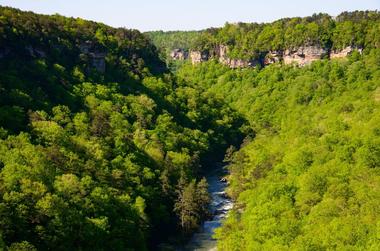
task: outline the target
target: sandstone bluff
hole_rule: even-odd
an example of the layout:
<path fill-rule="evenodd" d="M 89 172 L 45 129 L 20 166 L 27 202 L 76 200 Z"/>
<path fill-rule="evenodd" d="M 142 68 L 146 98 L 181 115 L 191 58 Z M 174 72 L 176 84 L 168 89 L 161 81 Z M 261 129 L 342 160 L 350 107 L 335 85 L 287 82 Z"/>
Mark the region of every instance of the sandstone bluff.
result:
<path fill-rule="evenodd" d="M 328 59 L 345 58 L 356 50 L 360 53 L 362 52 L 362 48 L 349 46 L 341 50 L 331 50 L 327 48 L 323 48 L 318 45 L 307 45 L 296 48 L 291 48 L 284 51 L 273 51 L 263 52 L 259 58 L 260 59 L 253 59 L 249 60 L 243 59 L 236 59 L 228 57 L 229 48 L 225 45 L 217 45 L 214 49 L 201 51 L 197 50 L 190 50 L 188 53 L 186 50 L 179 48 L 173 50 L 170 54 L 170 58 L 173 60 L 186 60 L 188 59 L 194 64 L 202 63 L 211 59 L 217 59 L 221 64 L 227 65 L 231 68 L 238 68 L 255 67 L 259 65 L 263 66 L 281 62 L 285 64 L 295 64 L 299 66 L 305 66 L 316 60 L 330 58 Z"/>

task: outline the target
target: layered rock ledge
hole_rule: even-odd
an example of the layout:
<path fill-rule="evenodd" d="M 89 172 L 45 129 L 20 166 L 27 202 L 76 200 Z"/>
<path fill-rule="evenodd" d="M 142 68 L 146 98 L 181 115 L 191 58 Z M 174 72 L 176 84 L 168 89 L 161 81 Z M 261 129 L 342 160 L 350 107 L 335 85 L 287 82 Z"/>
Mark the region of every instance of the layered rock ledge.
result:
<path fill-rule="evenodd" d="M 301 67 L 310 64 L 314 61 L 326 58 L 334 59 L 337 58 L 344 58 L 351 54 L 355 50 L 362 52 L 361 48 L 349 46 L 341 50 L 330 50 L 317 45 L 302 46 L 297 48 L 288 49 L 284 51 L 279 50 L 275 51 L 263 52 L 261 57 L 258 59 L 245 60 L 247 59 L 237 59 L 228 57 L 229 48 L 225 45 L 219 45 L 211 51 L 198 51 L 194 50 L 187 53 L 181 49 L 175 49 L 170 53 L 170 57 L 174 60 L 185 60 L 189 58 L 193 65 L 204 62 L 214 58 L 218 60 L 221 64 L 227 65 L 231 68 L 238 68 L 255 67 L 259 65 L 264 66 L 276 63 L 282 62 L 286 65 L 291 64 L 295 64 Z"/>

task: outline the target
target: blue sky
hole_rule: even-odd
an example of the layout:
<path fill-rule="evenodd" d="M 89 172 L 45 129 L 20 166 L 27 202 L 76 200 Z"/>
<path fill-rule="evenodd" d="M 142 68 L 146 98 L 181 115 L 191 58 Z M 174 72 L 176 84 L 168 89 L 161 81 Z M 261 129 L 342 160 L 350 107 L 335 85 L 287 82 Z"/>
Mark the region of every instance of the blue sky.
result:
<path fill-rule="evenodd" d="M 306 16 L 320 12 L 327 13 L 334 16 L 343 11 L 360 10 L 380 10 L 380 0 L 262 0 L 258 1 L 250 0 L 149 0 L 35 0 L 0 0 L 0 5 L 16 7 L 25 10 L 30 10 L 38 13 L 49 14 L 58 13 L 65 16 L 81 17 L 87 19 L 103 22 L 114 27 L 120 27 L 135 28 L 142 31 L 157 30 L 191 30 L 222 26 L 226 22 L 269 22 L 283 17 Z"/>

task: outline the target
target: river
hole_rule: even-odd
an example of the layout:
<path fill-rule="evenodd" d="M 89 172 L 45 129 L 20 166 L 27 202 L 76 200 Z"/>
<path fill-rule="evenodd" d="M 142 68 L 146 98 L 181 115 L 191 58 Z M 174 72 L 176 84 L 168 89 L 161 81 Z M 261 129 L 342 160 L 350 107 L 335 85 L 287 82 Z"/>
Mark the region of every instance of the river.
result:
<path fill-rule="evenodd" d="M 223 176 L 227 174 L 226 167 L 221 167 L 220 165 L 212 171 L 207 174 L 206 178 L 208 182 L 209 186 L 209 192 L 211 196 L 211 211 L 213 216 L 210 220 L 204 221 L 202 225 L 199 230 L 195 233 L 185 247 L 184 250 L 189 251 L 207 251 L 216 250 L 216 240 L 212 238 L 215 229 L 221 225 L 222 219 L 226 217 L 227 212 L 232 208 L 233 204 L 230 198 L 227 197 L 225 191 L 227 184 L 226 182 L 221 180 Z"/>

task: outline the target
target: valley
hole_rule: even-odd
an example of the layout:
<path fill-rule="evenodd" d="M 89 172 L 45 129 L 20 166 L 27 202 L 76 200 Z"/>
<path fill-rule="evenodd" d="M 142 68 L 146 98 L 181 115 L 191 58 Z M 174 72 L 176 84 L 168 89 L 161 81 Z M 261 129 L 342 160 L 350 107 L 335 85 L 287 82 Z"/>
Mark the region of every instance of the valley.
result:
<path fill-rule="evenodd" d="M 228 251 L 255 250 L 379 250 L 380 195 L 380 14 L 377 10 L 344 12 L 335 17 L 325 14 L 316 14 L 306 17 L 286 17 L 270 23 L 227 23 L 222 27 L 196 31 L 142 32 L 134 29 L 114 28 L 102 23 L 58 15 L 43 15 L 8 7 L 0 7 L 0 250 L 20 251 L 49 250 L 212 250 Z"/>

